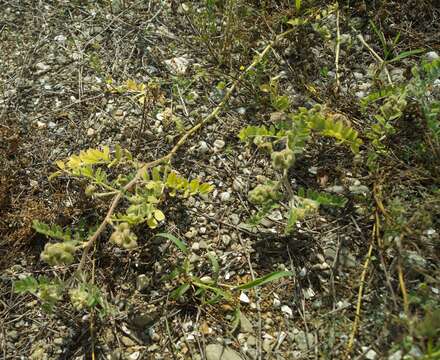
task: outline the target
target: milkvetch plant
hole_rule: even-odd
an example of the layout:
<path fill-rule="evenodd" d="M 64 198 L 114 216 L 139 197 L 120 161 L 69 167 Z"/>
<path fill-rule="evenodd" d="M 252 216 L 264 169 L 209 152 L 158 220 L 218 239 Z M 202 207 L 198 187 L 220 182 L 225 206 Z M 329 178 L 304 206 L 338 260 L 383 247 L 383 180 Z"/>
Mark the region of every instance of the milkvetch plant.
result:
<path fill-rule="evenodd" d="M 240 140 L 256 146 L 270 155 L 272 167 L 280 173 L 280 178 L 276 180 L 272 179 L 263 184 L 258 185 L 248 193 L 250 201 L 261 209 L 251 218 L 251 223 L 255 225 L 271 211 L 279 206 L 279 202 L 287 197 L 283 189 L 286 185 L 288 170 L 293 166 L 298 155 L 304 152 L 307 145 L 313 138 L 313 133 L 323 136 L 333 138 L 340 144 L 346 144 L 356 155 L 363 141 L 358 137 L 358 132 L 330 113 L 318 105 L 309 110 L 301 108 L 295 114 L 284 113 L 279 122 L 268 127 L 264 126 L 249 126 L 242 129 L 239 134 Z M 320 204 L 340 207 L 344 206 L 346 201 L 341 197 L 324 193 L 320 193 L 309 190 L 300 189 L 299 193 L 288 199 L 289 209 L 287 217 L 286 233 L 291 232 L 296 221 L 305 218 L 308 214 L 316 212 Z"/>

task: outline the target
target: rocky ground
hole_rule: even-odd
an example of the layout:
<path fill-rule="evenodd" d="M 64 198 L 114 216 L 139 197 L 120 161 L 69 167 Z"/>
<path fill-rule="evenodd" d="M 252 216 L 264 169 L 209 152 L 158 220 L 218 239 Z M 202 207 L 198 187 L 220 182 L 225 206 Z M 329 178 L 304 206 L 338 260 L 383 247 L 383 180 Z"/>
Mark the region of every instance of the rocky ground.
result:
<path fill-rule="evenodd" d="M 5 359 L 220 359 L 270 359 L 343 358 L 356 320 L 359 285 L 364 279 L 360 324 L 350 356 L 354 359 L 383 359 L 423 358 L 426 342 L 405 325 L 395 251 L 382 252 L 375 247 L 372 259 L 368 254 L 374 220 L 369 203 L 377 183 L 384 183 L 384 195 L 424 198 L 430 188 L 438 187 L 438 176 L 403 161 L 390 162 L 382 171 L 382 179 L 372 176 L 365 164 L 366 149 L 356 156 L 331 141 L 317 140 L 296 163 L 288 178 L 293 189 L 303 186 L 346 196 L 348 203 L 343 209 L 323 208 L 317 216 L 297 223 L 294 235 L 283 235 L 284 216 L 276 209 L 255 228 L 247 223 L 256 210 L 246 195 L 264 177 L 273 176 L 269 158 L 238 140 L 239 129 L 249 124 L 269 123 L 278 115 L 259 94 L 257 79 L 278 76 L 280 92 L 289 96 L 292 110 L 320 103 L 344 117 L 361 135 L 372 119 L 360 111 L 359 101 L 386 81 L 386 73 L 377 73 L 378 63 L 371 50 L 383 56 L 384 50 L 368 20 L 381 25 L 388 39 L 400 34 L 395 53 L 423 48 L 423 52 L 388 65 L 392 83 L 403 83 L 410 75 L 410 69 L 422 59 L 438 59 L 440 11 L 437 1 L 356 2 L 338 11 L 330 1 L 306 9 L 304 17 L 313 20 L 277 43 L 255 77 L 241 81 L 224 111 L 198 132 L 176 153 L 171 166 L 189 178 L 200 178 L 216 186 L 207 199 L 197 197 L 166 203 L 167 220 L 157 231 L 145 230 L 139 235 L 139 248 L 130 253 L 105 243 L 106 232 L 87 268 L 94 273 L 94 283 L 101 288 L 111 309 L 106 315 L 74 310 L 66 300 L 51 313 L 44 312 L 37 297 L 13 293 L 13 282 L 29 274 L 68 277 L 75 264 L 58 271 L 40 261 L 40 253 L 48 239 L 31 229 L 35 219 L 65 227 L 97 224 L 105 214 L 109 202 L 92 200 L 84 194 L 82 183 L 68 178 L 47 179 L 56 168 L 54 162 L 88 148 L 121 145 L 142 161 L 150 161 L 167 154 L 181 134 L 206 116 L 222 101 L 226 88 L 272 39 L 290 26 L 285 21 L 297 15 L 293 6 L 266 1 L 266 9 L 256 2 L 226 2 L 234 15 L 210 19 L 205 2 L 151 1 L 99 2 L 89 1 L 4 1 L 0 16 L 0 355 Z M 233 303 L 203 304 L 194 296 L 178 302 L 169 298 L 174 285 L 161 279 L 185 257 L 166 240 L 153 237 L 155 232 L 170 232 L 186 242 L 190 250 L 188 258 L 199 276 L 211 275 L 206 254 L 213 251 L 219 260 L 221 282 L 233 286 L 275 271 L 289 270 L 294 274 L 261 287 L 239 293 Z M 412 263 L 402 264 L 409 293 L 424 284 L 427 298 L 439 305 L 438 221 L 413 231 L 413 236 L 433 245 L 409 247 Z M 128 81 L 159 84 L 144 107 L 131 94 L 114 90 Z M 233 308 L 239 306 L 241 313 L 237 328 L 233 328 Z M 335 40 L 340 32 L 340 57 L 335 61 Z M 438 217 L 440 205 L 434 201 L 427 210 Z M 366 258 L 372 262 L 363 274 Z M 208 20 L 217 24 L 209 30 Z"/>

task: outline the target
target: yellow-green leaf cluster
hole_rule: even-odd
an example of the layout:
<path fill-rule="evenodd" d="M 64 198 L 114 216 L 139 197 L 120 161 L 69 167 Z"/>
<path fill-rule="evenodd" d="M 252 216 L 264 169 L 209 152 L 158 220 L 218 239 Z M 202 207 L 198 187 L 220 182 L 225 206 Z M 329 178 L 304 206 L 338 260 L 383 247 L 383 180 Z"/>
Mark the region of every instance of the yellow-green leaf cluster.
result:
<path fill-rule="evenodd" d="M 110 238 L 110 241 L 119 246 L 126 249 L 132 249 L 137 247 L 137 236 L 132 232 L 128 223 L 124 222 L 117 225 L 113 233 Z"/>
<path fill-rule="evenodd" d="M 44 250 L 41 254 L 41 259 L 50 265 L 56 265 L 71 264 L 74 260 L 74 254 L 76 250 L 75 245 L 71 242 L 65 242 L 61 243 L 46 243 Z"/>

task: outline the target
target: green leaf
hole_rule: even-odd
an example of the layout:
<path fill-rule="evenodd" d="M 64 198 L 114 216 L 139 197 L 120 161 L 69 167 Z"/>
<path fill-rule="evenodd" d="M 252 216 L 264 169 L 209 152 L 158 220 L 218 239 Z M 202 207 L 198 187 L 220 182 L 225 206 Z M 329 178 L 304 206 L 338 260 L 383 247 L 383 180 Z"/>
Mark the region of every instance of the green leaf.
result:
<path fill-rule="evenodd" d="M 249 282 L 239 286 L 235 287 L 234 290 L 243 290 L 253 288 L 259 286 L 260 286 L 287 276 L 292 276 L 293 274 L 292 272 L 284 271 L 276 271 L 262 277 Z"/>
<path fill-rule="evenodd" d="M 193 278 L 192 281 L 193 285 L 194 285 L 200 288 L 212 291 L 215 294 L 220 296 L 226 300 L 230 300 L 231 298 L 231 294 L 217 287 L 208 285 L 203 283 L 202 282 L 197 280 L 197 278 Z"/>
<path fill-rule="evenodd" d="M 305 189 L 301 187 L 298 191 L 298 196 L 316 201 L 319 205 L 339 207 L 341 208 L 345 206 L 348 200 L 344 197 L 322 192 L 318 192 L 311 189 Z"/>
<path fill-rule="evenodd" d="M 33 220 L 32 226 L 34 230 L 38 231 L 37 232 L 53 238 L 65 241 L 69 241 L 71 240 L 71 236 L 70 231 L 63 231 L 63 229 L 59 226 L 55 224 L 56 225 L 48 225 L 37 220 Z"/>
<path fill-rule="evenodd" d="M 190 288 L 190 285 L 186 283 L 181 285 L 180 286 L 171 292 L 170 297 L 171 298 L 175 300 L 177 300 L 183 296 Z"/>
<path fill-rule="evenodd" d="M 387 62 L 390 63 L 396 62 L 408 57 L 422 53 L 426 50 L 420 48 L 418 49 L 411 50 L 409 51 L 405 51 L 400 53 L 395 57 L 392 59 Z"/>
<path fill-rule="evenodd" d="M 302 2 L 302 0 L 295 0 L 295 6 L 297 11 L 300 11 Z"/>
<path fill-rule="evenodd" d="M 217 282 L 218 277 L 219 275 L 220 267 L 216 256 L 214 252 L 208 252 L 207 255 L 211 263 L 213 269 L 213 273 L 215 282 Z"/>
<path fill-rule="evenodd" d="M 231 322 L 231 333 L 234 333 L 237 329 L 240 323 L 241 313 L 239 308 L 238 307 L 234 309 L 234 313 Z"/>
<path fill-rule="evenodd" d="M 13 289 L 14 287 L 14 292 L 19 293 L 24 293 L 26 292 L 35 293 L 38 289 L 39 284 L 37 278 L 36 280 L 33 276 L 29 276 L 25 278 L 14 282 Z"/>
<path fill-rule="evenodd" d="M 165 238 L 173 242 L 182 253 L 187 254 L 188 254 L 188 250 L 187 246 L 184 242 L 173 235 L 169 233 L 161 233 L 154 235 L 156 236 Z"/>
<path fill-rule="evenodd" d="M 294 207 L 293 207 L 289 209 L 288 215 L 288 219 L 287 224 L 285 230 L 285 234 L 287 235 L 292 233 L 297 220 L 298 220 L 298 209 Z"/>

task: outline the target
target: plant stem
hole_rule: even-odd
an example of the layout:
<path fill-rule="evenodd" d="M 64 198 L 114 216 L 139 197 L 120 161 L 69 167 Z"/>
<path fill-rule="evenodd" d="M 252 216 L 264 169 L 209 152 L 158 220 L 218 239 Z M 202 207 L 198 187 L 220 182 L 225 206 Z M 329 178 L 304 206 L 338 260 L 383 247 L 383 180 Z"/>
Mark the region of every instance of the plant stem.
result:
<path fill-rule="evenodd" d="M 188 139 L 207 124 L 214 120 L 226 106 L 228 102 L 238 85 L 253 68 L 261 62 L 273 46 L 281 39 L 295 30 L 295 28 L 292 28 L 278 35 L 268 44 L 264 50 L 255 57 L 253 62 L 243 71 L 230 87 L 224 96 L 223 99 L 212 112 L 185 133 L 170 151 L 169 153 L 162 157 L 153 161 L 143 164 L 138 170 L 134 178 L 119 191 L 113 199 L 105 217 L 95 232 L 84 245 L 84 248 L 80 262 L 76 272 L 81 273 L 84 268 L 88 254 L 109 222 L 124 193 L 130 191 L 137 183 L 145 172 L 149 169 L 161 164 L 169 162 L 179 149 L 186 143 Z"/>

